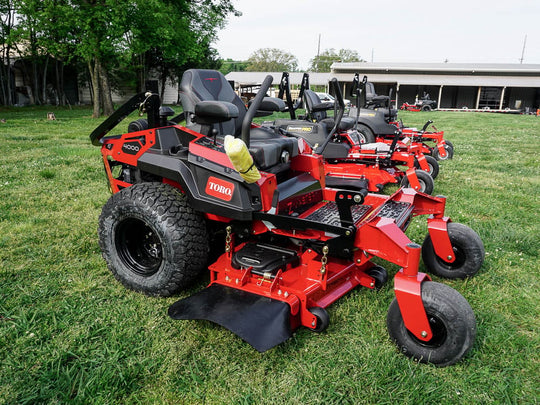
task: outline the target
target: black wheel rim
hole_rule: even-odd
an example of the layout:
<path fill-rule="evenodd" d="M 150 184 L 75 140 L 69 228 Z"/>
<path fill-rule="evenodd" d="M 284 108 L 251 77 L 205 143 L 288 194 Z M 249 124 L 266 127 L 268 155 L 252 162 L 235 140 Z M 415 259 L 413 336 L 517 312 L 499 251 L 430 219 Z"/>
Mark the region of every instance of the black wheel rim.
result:
<path fill-rule="evenodd" d="M 155 231 L 142 220 L 135 218 L 129 218 L 119 223 L 116 229 L 115 238 L 116 248 L 120 258 L 127 267 L 134 273 L 144 277 L 148 277 L 156 273 L 160 268 L 163 258 L 163 250 L 161 240 Z"/>
<path fill-rule="evenodd" d="M 448 270 L 454 270 L 463 266 L 466 261 L 466 256 L 463 251 L 463 250 L 456 246 L 452 246 L 455 258 L 454 262 L 448 262 L 438 256 L 436 256 L 436 260 L 440 265 Z"/>
<path fill-rule="evenodd" d="M 409 331 L 407 331 L 411 338 L 417 343 L 422 346 L 432 348 L 437 348 L 443 346 L 447 338 L 447 329 L 445 324 L 437 315 L 431 314 L 428 311 L 427 315 L 429 323 L 433 336 L 429 341 L 423 341 L 419 339 Z"/>

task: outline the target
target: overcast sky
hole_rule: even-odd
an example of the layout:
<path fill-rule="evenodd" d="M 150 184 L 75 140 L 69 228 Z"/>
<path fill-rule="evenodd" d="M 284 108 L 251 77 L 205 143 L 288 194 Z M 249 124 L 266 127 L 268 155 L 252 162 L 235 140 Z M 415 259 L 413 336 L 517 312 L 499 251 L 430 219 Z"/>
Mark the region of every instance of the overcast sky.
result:
<path fill-rule="evenodd" d="M 301 70 L 307 70 L 310 61 L 317 53 L 319 35 L 321 52 L 332 47 L 337 50 L 343 48 L 357 51 L 361 58 L 370 62 L 422 62 L 441 63 L 447 60 L 452 63 L 520 63 L 525 36 L 527 36 L 523 63 L 540 64 L 540 0 L 377 0 L 366 1 L 358 0 L 275 0 L 269 1 L 247 0 L 232 0 L 233 4 L 243 15 L 239 17 L 230 17 L 227 26 L 217 34 L 219 39 L 215 45 L 222 59 L 247 60 L 254 51 L 261 48 L 277 48 L 295 55 L 298 59 Z"/>

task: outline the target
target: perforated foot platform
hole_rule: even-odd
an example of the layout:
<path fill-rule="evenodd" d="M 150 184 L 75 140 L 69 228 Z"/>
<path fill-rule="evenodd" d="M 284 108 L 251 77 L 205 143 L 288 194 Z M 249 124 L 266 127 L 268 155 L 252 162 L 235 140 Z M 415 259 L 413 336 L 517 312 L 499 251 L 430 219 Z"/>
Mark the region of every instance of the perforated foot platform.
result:
<path fill-rule="evenodd" d="M 329 225 L 341 226 L 338 208 L 336 202 L 330 202 L 308 215 L 305 219 Z M 372 207 L 369 205 L 353 205 L 351 208 L 352 216 L 355 223 L 361 220 Z"/>
<path fill-rule="evenodd" d="M 211 321 L 228 329 L 243 339 L 258 351 L 263 352 L 289 339 L 292 335 L 290 324 L 290 308 L 287 303 L 217 284 L 213 284 L 205 289 L 187 298 L 179 300 L 170 306 L 168 312 L 170 317 L 177 320 L 201 319 Z"/>
<path fill-rule="evenodd" d="M 408 219 L 411 213 L 413 208 L 411 204 L 406 202 L 401 202 L 397 201 L 389 200 L 382 206 L 380 210 L 377 214 L 378 217 L 389 218 L 394 219 L 398 226 L 402 226 L 404 222 Z"/>

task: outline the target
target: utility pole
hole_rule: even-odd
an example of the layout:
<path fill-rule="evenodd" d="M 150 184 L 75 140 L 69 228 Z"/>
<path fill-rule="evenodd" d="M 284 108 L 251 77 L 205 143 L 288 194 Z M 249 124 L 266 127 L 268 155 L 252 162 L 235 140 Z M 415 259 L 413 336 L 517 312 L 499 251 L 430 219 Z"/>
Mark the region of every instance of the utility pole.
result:
<path fill-rule="evenodd" d="M 320 48 L 321 34 L 319 34 L 318 39 L 317 60 L 316 58 L 316 70 L 318 73 L 319 69 L 319 64 Z"/>
<path fill-rule="evenodd" d="M 526 45 L 527 35 L 525 35 L 523 46 L 522 52 L 520 60 L 520 64 L 522 64 L 524 59 L 524 54 Z"/>

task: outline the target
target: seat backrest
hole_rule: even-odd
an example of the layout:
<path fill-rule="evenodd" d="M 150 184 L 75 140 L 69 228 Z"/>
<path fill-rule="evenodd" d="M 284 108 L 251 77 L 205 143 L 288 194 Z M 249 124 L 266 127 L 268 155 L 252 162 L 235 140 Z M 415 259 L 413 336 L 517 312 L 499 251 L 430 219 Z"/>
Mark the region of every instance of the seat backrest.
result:
<path fill-rule="evenodd" d="M 365 85 L 366 97 L 367 101 L 371 101 L 372 98 L 377 96 L 374 85 L 372 82 L 366 82 Z"/>
<path fill-rule="evenodd" d="M 238 117 L 225 122 L 214 124 L 214 128 L 221 134 L 227 134 L 239 136 L 241 131 L 242 122 L 246 113 L 246 107 L 240 98 L 234 91 L 230 84 L 221 72 L 213 70 L 197 69 L 189 69 L 183 74 L 180 86 L 180 98 L 183 109 L 186 114 L 186 121 L 187 127 L 200 132 L 200 127 L 192 120 L 191 116 L 195 111 L 195 105 L 201 101 L 223 101 L 231 103 L 237 106 L 239 112 Z"/>
<path fill-rule="evenodd" d="M 304 92 L 305 107 L 307 111 L 309 117 L 313 120 L 317 122 L 321 121 L 323 119 L 327 118 L 327 114 L 326 111 L 314 111 L 314 106 L 318 105 L 322 103 L 319 96 L 312 90 L 306 89 Z"/>

